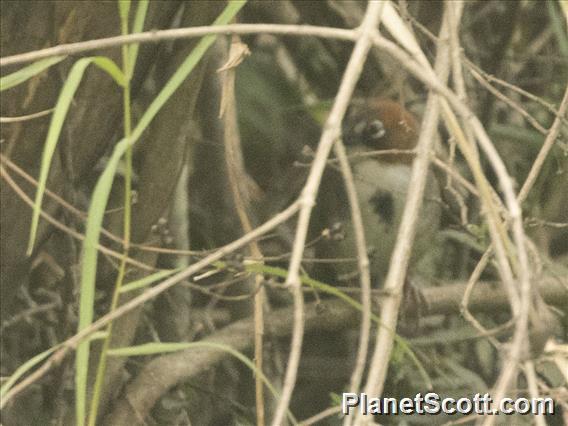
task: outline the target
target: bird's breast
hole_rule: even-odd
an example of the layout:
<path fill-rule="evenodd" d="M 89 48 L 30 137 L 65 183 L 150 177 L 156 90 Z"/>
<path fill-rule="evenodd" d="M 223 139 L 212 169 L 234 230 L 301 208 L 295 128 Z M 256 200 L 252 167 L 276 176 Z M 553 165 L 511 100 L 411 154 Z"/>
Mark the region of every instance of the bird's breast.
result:
<path fill-rule="evenodd" d="M 393 248 L 395 244 L 403 213 L 405 208 L 411 173 L 411 165 L 383 162 L 379 161 L 375 158 L 366 158 L 355 162 L 352 166 L 355 184 L 361 210 L 367 246 L 370 257 L 372 276 L 381 281 L 387 273 Z M 441 212 L 439 188 L 436 179 L 429 173 L 422 210 L 418 218 L 415 241 L 411 263 L 419 259 L 431 244 L 438 230 Z M 346 251 L 355 256 L 355 239 L 350 220 L 347 220 L 345 245 L 347 246 Z"/>

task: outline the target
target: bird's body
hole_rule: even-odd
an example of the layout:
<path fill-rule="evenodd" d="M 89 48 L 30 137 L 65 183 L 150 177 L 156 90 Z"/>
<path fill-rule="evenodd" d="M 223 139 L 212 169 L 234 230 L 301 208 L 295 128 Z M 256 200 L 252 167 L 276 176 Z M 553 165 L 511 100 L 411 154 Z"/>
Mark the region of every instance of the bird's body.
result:
<path fill-rule="evenodd" d="M 344 140 L 350 160 L 363 221 L 372 277 L 375 286 L 386 276 L 405 205 L 411 175 L 412 155 L 399 153 L 382 155 L 376 155 L 377 151 L 398 149 L 406 150 L 415 148 L 417 133 L 417 123 L 413 116 L 391 100 L 372 103 L 372 109 L 365 105 L 362 111 L 352 110 L 344 128 Z M 323 209 L 321 215 L 329 225 L 339 222 L 343 224 L 344 238 L 332 239 L 321 244 L 318 257 L 356 259 L 355 237 L 350 217 L 350 211 L 339 170 L 330 170 L 326 177 L 326 185 L 322 190 L 321 204 Z M 429 172 L 422 209 L 419 216 L 410 268 L 433 246 L 434 239 L 439 229 L 440 213 L 440 191 L 435 177 Z M 336 262 L 333 269 L 339 281 L 352 279 L 357 270 L 356 264 L 352 262 Z"/>

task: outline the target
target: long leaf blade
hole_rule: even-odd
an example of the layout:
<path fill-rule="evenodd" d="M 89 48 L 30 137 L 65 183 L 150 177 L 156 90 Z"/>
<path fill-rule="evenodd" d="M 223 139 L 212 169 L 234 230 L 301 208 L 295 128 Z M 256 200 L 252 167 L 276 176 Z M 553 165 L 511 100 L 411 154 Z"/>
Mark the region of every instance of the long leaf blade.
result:
<path fill-rule="evenodd" d="M 118 84 L 124 84 L 124 76 L 120 70 L 113 61 L 105 57 L 90 57 L 81 59 L 74 64 L 64 85 L 61 91 L 51 119 L 50 125 L 43 152 L 37 190 L 35 198 L 27 254 L 31 255 L 35 242 L 42 202 L 46 187 L 47 179 L 52 160 L 59 138 L 65 120 L 71 103 L 81 81 L 87 67 L 92 63 L 96 64 L 100 68 L 107 72 Z"/>
<path fill-rule="evenodd" d="M 119 161 L 125 153 L 128 147 L 134 144 L 164 104 L 194 68 L 214 41 L 217 36 L 207 36 L 202 39 L 189 55 L 145 113 L 129 139 L 123 139 L 117 144 L 109 161 L 103 173 L 97 182 L 90 205 L 82 257 L 81 288 L 79 322 L 79 330 L 86 328 L 92 323 L 94 307 L 94 298 L 98 252 L 97 247 L 104 214 L 113 180 Z M 89 353 L 89 341 L 81 343 L 77 348 L 75 379 L 76 412 L 77 422 L 81 425 L 86 417 L 86 399 Z M 242 0 L 229 3 L 215 22 L 215 26 L 229 23 L 246 2 Z"/>
<path fill-rule="evenodd" d="M 79 306 L 79 321 L 78 332 L 89 326 L 92 322 L 94 311 L 96 269 L 98 254 L 97 247 L 107 202 L 117 167 L 128 146 L 128 139 L 122 139 L 116 146 L 108 162 L 106 167 L 98 181 L 94 191 L 88 214 L 86 233 L 83 248 L 81 267 L 81 286 Z M 78 424 L 82 424 L 86 416 L 86 396 L 90 341 L 84 341 L 78 345 L 76 357 L 75 389 L 76 395 L 76 412 Z"/>
<path fill-rule="evenodd" d="M 48 68 L 56 64 L 65 59 L 65 56 L 54 56 L 56 57 L 47 58 L 36 62 L 13 73 L 0 78 L 0 92 L 9 89 L 18 85 L 39 74 Z"/>
<path fill-rule="evenodd" d="M 142 32 L 149 4 L 149 0 L 139 0 L 132 29 L 132 33 L 137 33 Z M 130 66 L 128 78 L 130 79 L 134 71 L 135 66 L 139 48 L 139 42 L 129 46 L 129 55 L 130 57 L 129 62 Z"/>
<path fill-rule="evenodd" d="M 204 36 L 184 61 L 167 83 L 148 108 L 133 131 L 132 138 L 133 142 L 137 140 L 163 106 L 170 98 L 173 94 L 199 62 L 207 50 L 214 42 L 217 36 L 216 35 Z M 240 0 L 238 1 L 231 1 L 215 21 L 213 25 L 223 25 L 229 23 L 241 8 L 246 4 L 246 0 Z"/>

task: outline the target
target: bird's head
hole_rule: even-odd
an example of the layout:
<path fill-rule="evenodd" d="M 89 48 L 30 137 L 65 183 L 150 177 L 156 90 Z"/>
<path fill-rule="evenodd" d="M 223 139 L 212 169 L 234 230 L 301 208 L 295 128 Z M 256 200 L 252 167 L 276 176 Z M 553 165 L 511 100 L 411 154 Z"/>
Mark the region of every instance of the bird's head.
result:
<path fill-rule="evenodd" d="M 354 100 L 347 113 L 342 126 L 343 140 L 348 149 L 354 147 L 368 151 L 406 151 L 414 149 L 416 145 L 418 132 L 418 123 L 414 116 L 397 102 L 381 98 L 368 100 Z M 381 161 L 394 163 L 398 162 L 409 164 L 414 160 L 412 153 L 396 152 L 380 155 Z"/>

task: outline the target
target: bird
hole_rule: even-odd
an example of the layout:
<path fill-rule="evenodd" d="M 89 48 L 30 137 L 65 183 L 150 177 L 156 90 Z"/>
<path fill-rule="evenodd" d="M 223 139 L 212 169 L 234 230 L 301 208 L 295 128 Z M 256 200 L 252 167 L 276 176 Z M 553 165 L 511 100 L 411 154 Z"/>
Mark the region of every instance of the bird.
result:
<path fill-rule="evenodd" d="M 380 288 L 386 276 L 405 205 L 414 157 L 412 150 L 416 147 L 420 125 L 415 117 L 397 101 L 383 98 L 353 100 L 342 124 L 342 137 L 353 173 L 355 187 L 360 207 L 370 265 L 372 284 L 373 288 Z M 327 278 L 331 273 L 339 285 L 351 284 L 357 276 L 357 263 L 340 260 L 357 259 L 355 237 L 350 216 L 350 210 L 341 175 L 336 167 L 328 166 L 324 176 L 318 200 L 317 223 L 337 232 L 331 232 L 316 247 L 317 258 L 332 258 L 338 261 L 323 267 Z M 410 273 L 418 261 L 434 247 L 433 242 L 440 228 L 441 208 L 440 188 L 434 174 L 429 170 L 422 209 L 419 214 L 414 244 L 409 267 Z"/>

